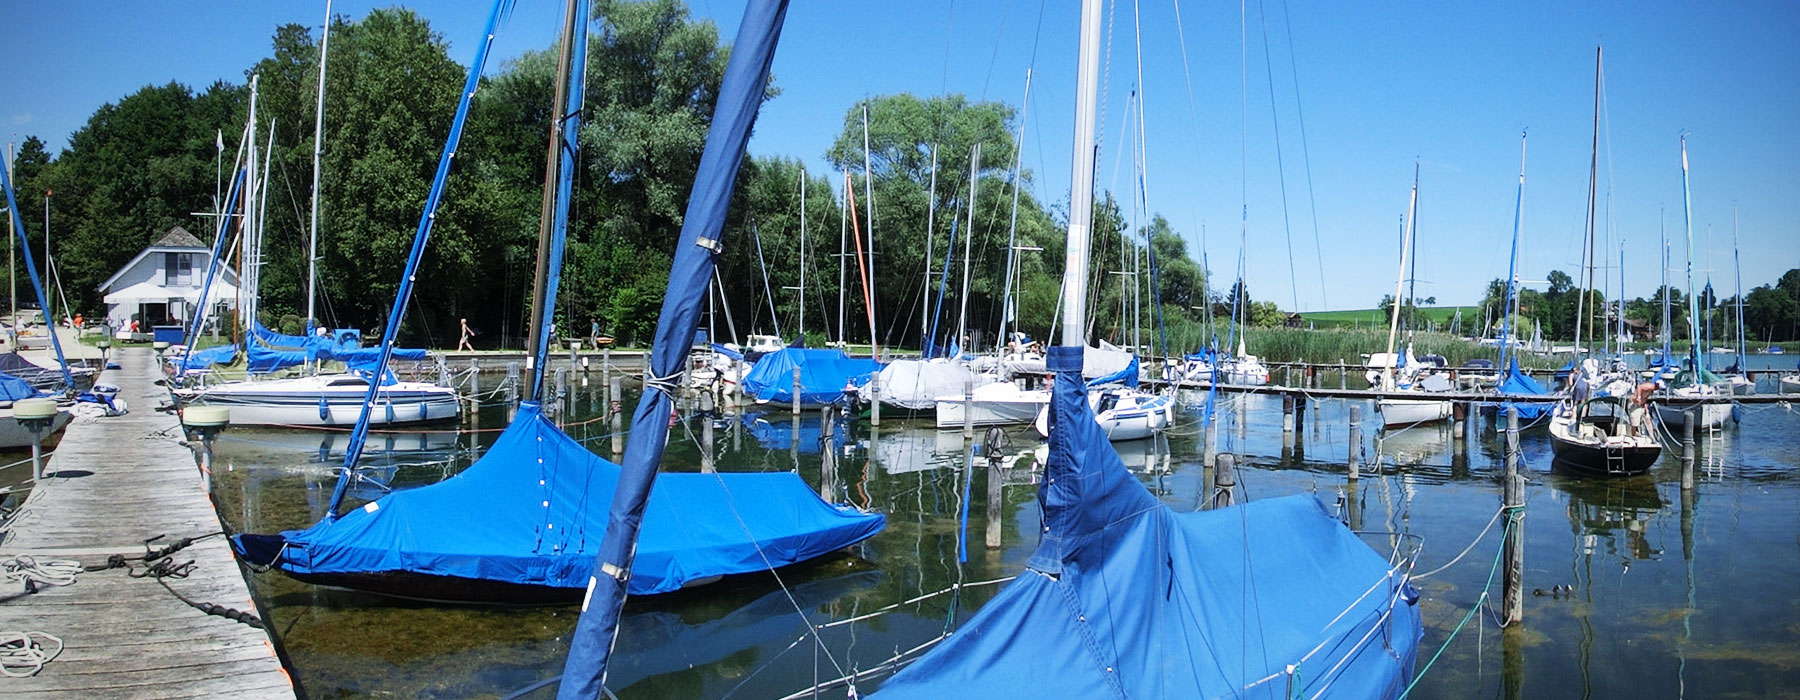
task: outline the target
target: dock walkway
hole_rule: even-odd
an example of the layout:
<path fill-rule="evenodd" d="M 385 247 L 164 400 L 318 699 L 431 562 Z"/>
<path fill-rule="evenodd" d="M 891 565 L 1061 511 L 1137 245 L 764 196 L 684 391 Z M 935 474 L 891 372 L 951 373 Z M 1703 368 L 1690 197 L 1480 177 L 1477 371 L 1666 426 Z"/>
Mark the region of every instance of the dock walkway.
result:
<path fill-rule="evenodd" d="M 186 577 L 134 578 L 123 568 L 80 572 L 71 586 L 42 586 L 37 593 L 0 590 L 0 632 L 40 631 L 64 640 L 64 650 L 31 678 L 0 677 L 0 697 L 19 699 L 52 698 L 295 698 L 297 693 L 266 631 L 191 607 L 163 586 L 188 599 L 257 614 L 241 568 L 223 536 L 210 536 L 172 555 L 173 564 L 194 563 Z M 146 539 L 162 536 L 153 547 L 221 532 L 221 523 L 175 417 L 155 410 L 168 394 L 152 382 L 161 376 L 149 348 L 119 350 L 116 359 L 123 369 L 107 371 L 100 381 L 118 385 L 131 410 L 125 416 L 77 419 L 68 426 L 39 483 L 0 544 L 0 561 L 20 556 L 103 565 L 110 554 L 143 557 Z M 140 575 L 146 563 L 135 561 Z"/>

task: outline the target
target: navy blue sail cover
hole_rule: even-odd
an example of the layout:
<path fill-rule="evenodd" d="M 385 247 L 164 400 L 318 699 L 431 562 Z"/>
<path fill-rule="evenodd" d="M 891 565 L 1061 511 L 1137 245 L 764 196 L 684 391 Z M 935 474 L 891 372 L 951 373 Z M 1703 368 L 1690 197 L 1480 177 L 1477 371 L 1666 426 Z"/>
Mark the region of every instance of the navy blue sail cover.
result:
<path fill-rule="evenodd" d="M 1516 356 L 1512 356 L 1496 388 L 1497 400 L 1480 404 L 1481 409 L 1493 408 L 1497 410 L 1509 405 L 1517 408 L 1521 418 L 1533 420 L 1547 416 L 1554 408 L 1554 403 L 1546 401 L 1510 401 L 1506 399 L 1518 397 L 1546 397 L 1553 394 L 1538 381 L 1524 373 L 1521 369 Z"/>
<path fill-rule="evenodd" d="M 1026 570 L 952 635 L 885 683 L 875 696 L 888 699 L 965 697 L 1114 698 L 1394 697 L 1410 680 L 1422 630 L 1413 592 L 1403 575 L 1329 514 L 1312 495 L 1299 494 L 1216 511 L 1177 513 L 1157 501 L 1125 468 L 1089 410 L 1080 381 L 1081 348 L 1055 347 L 1048 358 L 1056 379 L 1050 454 L 1038 496 L 1044 517 L 1040 543 Z M 1290 691 L 1287 665 L 1297 665 Z"/>
<path fill-rule="evenodd" d="M 789 347 L 762 356 L 743 379 L 743 387 L 757 399 L 775 403 L 790 403 L 793 399 L 793 371 L 797 366 L 801 371 L 801 402 L 811 404 L 824 404 L 836 402 L 845 396 L 846 389 L 866 383 L 869 377 L 882 369 L 882 364 L 872 359 L 848 357 L 842 350 Z"/>
<path fill-rule="evenodd" d="M 555 427 L 534 403 L 521 403 L 515 420 L 481 459 L 459 474 L 437 484 L 396 492 L 303 530 L 281 532 L 277 567 L 297 576 L 402 572 L 571 589 L 586 587 L 608 521 L 603 505 L 612 502 L 620 466 L 598 457 Z M 672 591 L 686 583 L 720 575 L 761 571 L 833 552 L 870 537 L 883 527 L 884 516 L 823 502 L 795 472 L 762 473 L 671 473 L 658 477 L 648 503 L 628 588 L 634 596 Z M 233 544 L 252 561 L 269 545 L 238 536 Z"/>
<path fill-rule="evenodd" d="M 9 374 L 0 373 L 0 400 L 11 402 L 40 396 L 41 392 L 26 381 Z"/>

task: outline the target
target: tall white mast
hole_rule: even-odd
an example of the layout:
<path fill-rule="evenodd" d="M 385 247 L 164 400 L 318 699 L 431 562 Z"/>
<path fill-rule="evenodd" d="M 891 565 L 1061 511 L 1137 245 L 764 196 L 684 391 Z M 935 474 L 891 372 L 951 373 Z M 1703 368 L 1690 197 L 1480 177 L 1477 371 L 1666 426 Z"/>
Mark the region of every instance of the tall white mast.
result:
<path fill-rule="evenodd" d="M 331 0 L 326 0 L 326 13 L 319 50 L 319 69 L 315 116 L 315 129 L 312 158 L 313 162 L 311 215 L 308 255 L 308 274 L 306 306 L 306 329 L 309 333 L 317 319 L 315 312 L 317 251 L 323 112 L 326 83 L 326 63 L 328 55 L 328 42 L 331 19 Z"/>
<path fill-rule="evenodd" d="M 240 326 L 248 333 L 252 329 L 255 316 L 255 277 L 254 254 L 250 245 L 257 225 L 257 210 L 255 203 L 260 194 L 256 137 L 257 133 L 257 108 L 259 76 L 253 75 L 251 79 L 251 97 L 248 112 L 249 127 L 247 136 L 246 171 L 244 186 L 245 196 L 242 201 L 243 211 L 240 239 L 240 280 L 238 309 Z"/>
<path fill-rule="evenodd" d="M 1392 298 L 1390 328 L 1387 344 L 1387 357 L 1382 375 L 1382 390 L 1391 389 L 1394 385 L 1394 365 L 1396 364 L 1394 354 L 1399 317 L 1402 305 L 1401 294 L 1403 290 L 1407 267 L 1410 256 L 1411 234 L 1417 201 L 1419 164 L 1415 162 L 1415 180 L 1410 198 L 1407 221 L 1407 235 L 1403 237 L 1399 270 L 1396 276 L 1396 289 Z"/>
<path fill-rule="evenodd" d="M 807 262 L 806 245 L 807 222 L 806 215 L 806 188 L 808 175 L 802 164 L 800 176 L 800 240 L 799 253 L 800 269 L 799 273 L 798 336 L 804 344 L 805 336 L 805 287 Z"/>
<path fill-rule="evenodd" d="M 1084 334 L 1088 259 L 1091 231 L 1096 98 L 1098 87 L 1101 11 L 1101 0 L 1083 0 L 1078 66 L 1078 82 L 1071 177 L 1070 220 L 1066 246 L 1062 301 L 1063 311 L 1062 346 L 1085 346 Z"/>
<path fill-rule="evenodd" d="M 965 249 L 961 297 L 961 309 L 959 314 L 958 333 L 956 341 L 960 345 L 965 342 L 967 329 L 966 324 L 972 243 L 977 194 L 977 188 L 980 157 L 980 143 L 976 142 L 972 149 L 970 171 L 970 193 L 968 223 L 965 235 Z"/>
<path fill-rule="evenodd" d="M 1015 149 L 1015 162 L 1013 174 L 1012 206 L 1010 215 L 1008 236 L 1007 267 L 1003 281 L 1003 300 L 999 342 L 1002 348 L 1010 341 L 1010 324 L 1014 315 L 1013 283 L 1016 273 L 1018 248 L 1016 240 L 1016 225 L 1021 184 L 1022 154 L 1032 72 L 1028 67 L 1025 83 L 1025 91 L 1020 110 L 1020 121 Z"/>
<path fill-rule="evenodd" d="M 927 345 L 932 341 L 930 323 L 931 306 L 930 298 L 935 228 L 936 187 L 938 164 L 938 145 L 934 142 L 931 149 L 932 158 L 928 202 L 927 240 L 924 254 L 923 297 L 921 305 L 921 326 L 920 331 L 922 355 L 929 354 Z"/>
<path fill-rule="evenodd" d="M 867 302 L 869 306 L 871 345 L 875 360 L 880 361 L 877 327 L 875 322 L 876 310 L 876 278 L 875 266 L 876 262 L 875 245 L 875 195 L 872 183 L 872 173 L 869 138 L 867 102 L 862 109 L 865 170 L 864 174 L 869 249 Z"/>

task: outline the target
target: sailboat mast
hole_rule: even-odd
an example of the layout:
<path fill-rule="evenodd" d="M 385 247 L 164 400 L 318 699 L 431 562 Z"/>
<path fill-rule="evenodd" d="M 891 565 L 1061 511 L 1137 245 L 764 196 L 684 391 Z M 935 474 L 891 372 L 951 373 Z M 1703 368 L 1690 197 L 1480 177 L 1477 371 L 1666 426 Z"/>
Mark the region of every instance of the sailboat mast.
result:
<path fill-rule="evenodd" d="M 932 343 L 930 321 L 931 306 L 930 302 L 931 278 L 931 271 L 934 261 L 933 256 L 935 229 L 936 186 L 938 170 L 938 145 L 934 142 L 931 148 L 932 159 L 928 199 L 927 241 L 924 256 L 921 313 L 921 357 L 928 360 L 932 353 L 930 347 Z"/>
<path fill-rule="evenodd" d="M 802 164 L 800 176 L 800 232 L 799 261 L 798 318 L 798 337 L 804 344 L 806 335 L 804 323 L 806 302 L 805 289 L 807 261 L 806 246 L 807 221 L 806 216 L 806 188 L 808 176 Z"/>
<path fill-rule="evenodd" d="M 1020 121 L 1015 147 L 1015 161 L 1012 186 L 1012 206 L 1009 220 L 1007 266 L 1003 281 L 1003 287 L 999 344 L 1002 349 L 1011 341 L 1009 326 L 1014 314 L 1013 287 L 1018 250 L 1016 236 L 1016 225 L 1021 184 L 1022 154 L 1032 72 L 1028 67 L 1026 78 L 1024 97 L 1021 102 Z"/>
<path fill-rule="evenodd" d="M 1735 280 L 1736 312 L 1735 316 L 1736 326 L 1737 366 L 1740 372 L 1747 372 L 1746 355 L 1747 336 L 1744 327 L 1744 300 L 1741 281 L 1741 259 L 1739 251 L 1737 207 L 1734 203 L 1733 216 L 1734 275 Z"/>
<path fill-rule="evenodd" d="M 846 281 L 846 267 L 848 251 L 848 219 L 849 209 L 855 205 L 849 190 L 850 177 L 846 169 L 843 173 L 845 186 L 844 192 L 844 204 L 840 209 L 840 250 L 837 256 L 839 262 L 838 307 L 837 319 L 838 325 L 838 344 L 840 348 L 846 347 L 847 337 L 846 302 L 847 296 Z"/>
<path fill-rule="evenodd" d="M 1101 0 L 1083 0 L 1078 59 L 1077 94 L 1073 148 L 1070 202 L 1070 220 L 1066 246 L 1062 301 L 1063 311 L 1062 346 L 1085 347 L 1084 337 L 1087 279 L 1093 203 L 1093 166 L 1095 158 L 1096 108 L 1098 84 L 1101 12 Z"/>
<path fill-rule="evenodd" d="M 862 111 L 865 171 L 864 176 L 867 219 L 869 223 L 868 242 L 868 271 L 869 285 L 866 291 L 870 329 L 871 352 L 874 359 L 880 362 L 879 343 L 876 322 L 875 264 L 876 260 L 875 249 L 875 194 L 872 183 L 872 172 L 870 151 L 867 103 L 865 101 Z"/>
<path fill-rule="evenodd" d="M 967 315 L 973 233 L 975 229 L 973 221 L 976 209 L 978 176 L 980 165 L 980 143 L 976 142 L 972 148 L 970 170 L 970 197 L 967 230 L 965 234 L 965 253 L 963 257 L 963 271 L 960 298 L 960 307 L 957 337 L 955 341 L 960 349 L 967 350 L 963 345 L 967 342 Z"/>
<path fill-rule="evenodd" d="M 325 18 L 319 50 L 319 71 L 315 113 L 315 127 L 312 160 L 313 165 L 311 214 L 308 259 L 308 275 L 306 305 L 306 329 L 309 334 L 317 320 L 315 304 L 317 280 L 316 273 L 318 234 L 319 198 L 321 166 L 323 111 L 326 85 L 326 65 L 328 54 L 329 31 L 331 22 L 331 0 L 327 0 Z"/>
<path fill-rule="evenodd" d="M 1411 236 L 1407 234 L 1402 240 L 1400 266 L 1397 273 L 1396 286 L 1390 313 L 1390 330 L 1386 347 L 1387 357 L 1382 376 L 1384 389 L 1393 387 L 1394 354 L 1400 311 L 1400 297 L 1403 287 L 1405 272 L 1410 255 Z M 1419 164 L 1415 161 L 1415 179 L 1409 203 L 1407 229 L 1411 229 L 1410 220 L 1416 212 L 1416 207 L 1418 192 Z"/>
<path fill-rule="evenodd" d="M 544 173 L 544 189 L 541 202 L 536 265 L 534 275 L 532 310 L 529 326 L 529 349 L 525 395 L 535 401 L 540 395 L 544 368 L 536 366 L 550 340 L 547 326 L 553 317 L 548 305 L 547 280 L 550 273 L 547 253 L 552 244 L 557 191 L 556 184 L 562 144 L 562 135 L 568 86 L 568 77 L 573 55 L 574 34 L 579 21 L 575 0 L 566 3 L 564 24 L 558 55 L 558 66 L 552 107 L 554 111 L 550 126 Z M 399 319 L 392 319 L 389 323 L 397 323 Z"/>
<path fill-rule="evenodd" d="M 1518 329 L 1511 328 L 1511 323 L 1514 319 L 1511 308 L 1516 290 L 1516 270 L 1518 241 L 1521 225 L 1523 187 L 1525 183 L 1525 175 L 1528 135 L 1522 132 L 1521 141 L 1521 163 L 1515 199 L 1515 217 L 1508 269 L 1506 296 L 1503 300 L 1501 327 L 1501 354 L 1500 371 L 1505 372 L 1510 370 L 1509 360 L 1511 355 L 1512 333 Z M 1485 327 L 1481 333 L 1485 337 L 1487 331 Z"/>
<path fill-rule="evenodd" d="M 1686 229 L 1687 247 L 1688 252 L 1686 269 L 1689 317 L 1689 339 L 1690 343 L 1689 356 L 1692 371 L 1699 372 L 1701 368 L 1699 353 L 1698 325 L 1696 321 L 1698 313 L 1694 291 L 1693 268 L 1694 249 L 1691 218 L 1691 195 L 1689 187 L 1689 169 L 1687 153 L 1685 146 L 1685 133 L 1680 138 L 1682 177 L 1684 196 L 1684 224 Z"/>
<path fill-rule="evenodd" d="M 256 281 L 255 256 L 251 246 L 258 223 L 255 204 L 261 197 L 256 138 L 257 134 L 257 113 L 259 75 L 251 77 L 251 96 L 248 114 L 249 126 L 246 141 L 248 145 L 246 159 L 247 173 L 245 183 L 246 194 L 243 200 L 243 217 L 240 226 L 240 253 L 239 264 L 240 276 L 238 325 L 243 329 L 253 328 L 256 302 Z"/>
<path fill-rule="evenodd" d="M 1574 345 L 1575 352 L 1579 356 L 1583 347 L 1583 338 L 1592 334 L 1584 334 L 1584 328 L 1589 321 L 1586 307 L 1592 282 L 1595 250 L 1597 163 L 1600 120 L 1600 89 L 1602 77 L 1601 47 L 1597 46 L 1594 103 L 1594 123 L 1591 149 L 1589 190 L 1587 194 L 1586 233 L 1583 252 L 1584 274 L 1578 298 Z"/>

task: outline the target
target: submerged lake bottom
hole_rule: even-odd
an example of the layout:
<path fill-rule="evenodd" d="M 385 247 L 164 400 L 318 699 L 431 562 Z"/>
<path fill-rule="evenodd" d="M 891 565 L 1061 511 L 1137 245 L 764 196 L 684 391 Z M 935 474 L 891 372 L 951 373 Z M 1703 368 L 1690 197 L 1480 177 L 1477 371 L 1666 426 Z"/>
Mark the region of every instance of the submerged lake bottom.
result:
<path fill-rule="evenodd" d="M 1521 466 L 1526 475 L 1524 622 L 1503 630 L 1498 622 L 1501 483 L 1505 437 L 1480 418 L 1469 441 L 1455 439 L 1448 423 L 1381 432 L 1368 401 L 1309 400 L 1297 433 L 1284 438 L 1280 397 L 1220 394 L 1215 415 L 1217 450 L 1238 456 L 1239 499 L 1310 493 L 1360 531 L 1416 536 L 1424 542 L 1415 570 L 1425 628 L 1413 697 L 1800 697 L 1800 417 L 1788 403 L 1741 406 L 1741 420 L 1699 437 L 1695 489 L 1681 489 L 1681 445 L 1666 440 L 1663 455 L 1647 475 L 1618 479 L 1578 476 L 1553 468 L 1549 437 L 1540 425 L 1521 430 Z M 1027 425 L 1004 430 L 1017 461 L 1003 474 L 1000 547 L 987 547 L 988 471 L 958 430 L 939 431 L 919 417 L 842 423 L 827 443 L 819 412 L 749 407 L 714 417 L 715 460 L 720 471 L 794 471 L 831 498 L 886 515 L 886 530 L 846 552 L 767 574 L 734 576 L 697 588 L 627 601 L 607 685 L 620 698 L 778 698 L 796 694 L 844 697 L 845 687 L 828 682 L 859 673 L 858 692 L 877 689 L 893 657 L 956 628 L 1020 571 L 1037 542 L 1035 434 Z M 443 605 L 315 586 L 265 571 L 250 580 L 299 684 L 309 698 L 500 698 L 560 674 L 579 609 L 575 605 L 524 607 Z M 215 500 L 232 530 L 263 533 L 308 527 L 324 514 L 348 432 L 233 428 L 215 446 Z M 445 479 L 471 464 L 505 427 L 511 406 L 496 400 L 471 423 L 374 434 L 350 505 Z M 1177 510 L 1194 510 L 1205 496 L 1201 411 L 1182 410 L 1164 437 L 1115 444 L 1126 464 L 1163 503 Z M 566 432 L 604 457 L 612 454 L 603 387 L 571 387 L 557 407 Z M 703 417 L 685 414 L 672 431 L 664 471 L 699 471 Z M 1363 440 L 1350 445 L 1349 406 L 1361 405 Z M 1356 449 L 1361 479 L 1347 479 L 1346 460 Z M 520 697 L 552 698 L 553 685 Z M 1385 547 L 1389 537 L 1370 535 L 1370 546 Z"/>

